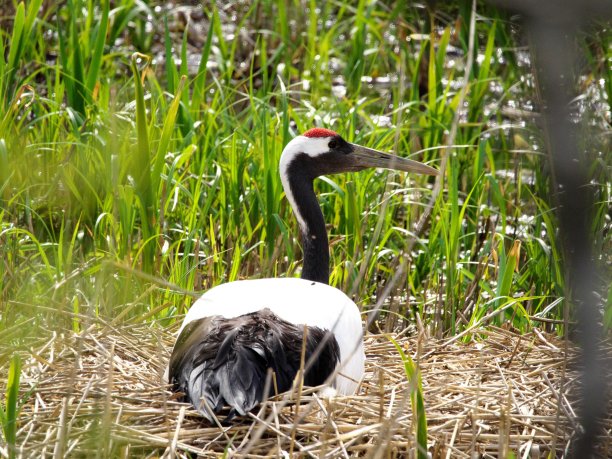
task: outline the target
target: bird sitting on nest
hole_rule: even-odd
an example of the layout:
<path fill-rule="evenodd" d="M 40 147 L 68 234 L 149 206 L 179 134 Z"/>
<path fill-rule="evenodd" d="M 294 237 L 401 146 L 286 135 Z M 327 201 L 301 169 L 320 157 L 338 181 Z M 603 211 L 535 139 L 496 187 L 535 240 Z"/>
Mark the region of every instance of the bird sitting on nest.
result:
<path fill-rule="evenodd" d="M 314 179 L 323 175 L 359 171 L 368 168 L 384 168 L 437 176 L 438 171 L 422 163 L 347 142 L 333 130 L 313 128 L 291 140 L 284 149 L 280 159 L 279 170 L 283 188 L 299 224 L 304 256 L 301 278 L 271 278 L 230 282 L 212 288 L 194 303 L 185 317 L 170 358 L 168 376 L 174 390 L 184 394 L 184 400 L 191 403 L 209 421 L 226 406 L 230 407 L 226 422 L 237 415 L 244 416 L 266 397 L 289 390 L 300 369 L 304 370 L 304 385 L 316 386 L 328 383 L 339 394 L 349 395 L 354 393 L 363 375 L 365 358 L 361 317 L 358 306 L 341 291 L 329 285 L 329 244 L 324 219 L 313 188 Z"/>

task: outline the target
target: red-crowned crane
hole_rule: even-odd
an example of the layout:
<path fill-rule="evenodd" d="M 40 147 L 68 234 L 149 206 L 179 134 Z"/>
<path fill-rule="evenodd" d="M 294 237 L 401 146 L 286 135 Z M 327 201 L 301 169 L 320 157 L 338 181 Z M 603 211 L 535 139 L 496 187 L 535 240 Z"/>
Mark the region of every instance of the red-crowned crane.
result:
<path fill-rule="evenodd" d="M 313 128 L 291 140 L 282 151 L 279 167 L 283 188 L 299 224 L 304 258 L 301 278 L 272 278 L 236 281 L 214 287 L 197 300 L 188 312 L 182 325 L 169 362 L 169 380 L 175 390 L 185 394 L 184 399 L 193 404 L 202 415 L 212 421 L 212 412 L 219 413 L 225 405 L 231 407 L 226 421 L 237 415 L 245 415 L 267 396 L 290 389 L 302 362 L 303 340 L 305 349 L 304 385 L 315 386 L 329 382 L 338 394 L 354 394 L 364 372 L 363 330 L 359 309 L 343 292 L 329 285 L 329 248 L 324 219 L 313 188 L 314 179 L 323 175 L 361 170 L 374 167 L 433 175 L 439 174 L 437 170 L 421 163 L 350 143 L 333 131 L 321 128 Z M 273 379 L 268 376 L 270 370 L 274 373 Z"/>

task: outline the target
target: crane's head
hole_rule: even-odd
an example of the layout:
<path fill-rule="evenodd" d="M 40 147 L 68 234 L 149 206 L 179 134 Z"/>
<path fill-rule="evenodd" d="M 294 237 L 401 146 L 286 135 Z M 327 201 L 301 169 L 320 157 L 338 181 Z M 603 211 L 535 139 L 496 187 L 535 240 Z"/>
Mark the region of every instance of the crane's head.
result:
<path fill-rule="evenodd" d="M 299 174 L 311 180 L 319 176 L 337 173 L 358 171 L 368 168 L 383 168 L 430 175 L 438 175 L 439 171 L 422 163 L 347 142 L 340 135 L 333 131 L 321 128 L 313 128 L 298 136 L 289 142 L 283 151 L 280 161 L 281 176 L 286 179 L 288 175 Z"/>

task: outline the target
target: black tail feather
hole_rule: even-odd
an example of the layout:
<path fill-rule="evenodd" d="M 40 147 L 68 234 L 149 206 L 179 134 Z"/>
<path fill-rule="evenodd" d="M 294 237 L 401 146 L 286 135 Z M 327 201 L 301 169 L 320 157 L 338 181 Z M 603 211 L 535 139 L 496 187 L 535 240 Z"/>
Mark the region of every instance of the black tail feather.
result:
<path fill-rule="evenodd" d="M 192 403 L 200 413 L 212 422 L 213 417 L 209 410 L 216 414 L 221 412 L 224 406 L 231 407 L 226 421 L 237 415 L 243 416 L 250 411 L 267 396 L 274 395 L 275 388 L 281 393 L 289 390 L 300 368 L 302 344 L 304 337 L 304 326 L 291 324 L 279 318 L 268 309 L 230 319 L 214 316 L 193 321 L 183 329 L 174 347 L 169 366 L 169 378 L 175 390 L 185 393 L 185 401 Z M 306 339 L 306 363 L 314 355 L 313 363 L 306 368 L 304 380 L 305 385 L 312 386 L 323 384 L 339 362 L 339 346 L 332 333 L 313 327 L 308 327 Z M 275 373 L 275 384 L 266 383 L 269 368 Z M 269 389 L 265 395 L 266 385 Z"/>

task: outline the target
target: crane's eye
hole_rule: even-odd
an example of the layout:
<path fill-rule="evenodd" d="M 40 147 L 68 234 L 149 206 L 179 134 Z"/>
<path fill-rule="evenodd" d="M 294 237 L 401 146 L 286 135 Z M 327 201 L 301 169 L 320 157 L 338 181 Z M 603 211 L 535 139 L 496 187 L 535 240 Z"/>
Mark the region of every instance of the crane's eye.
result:
<path fill-rule="evenodd" d="M 328 147 L 331 149 L 335 149 L 338 145 L 337 141 L 333 139 L 329 142 Z"/>

